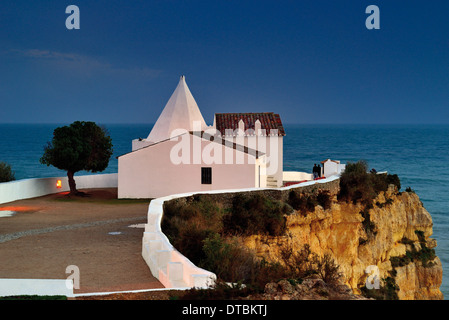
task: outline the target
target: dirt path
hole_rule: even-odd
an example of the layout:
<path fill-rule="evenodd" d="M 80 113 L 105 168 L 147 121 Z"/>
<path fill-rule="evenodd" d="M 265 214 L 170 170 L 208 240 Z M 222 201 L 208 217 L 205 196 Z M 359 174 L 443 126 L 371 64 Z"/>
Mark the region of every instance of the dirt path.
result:
<path fill-rule="evenodd" d="M 69 274 L 65 273 L 67 266 L 74 265 L 80 269 L 80 289 L 73 292 L 78 293 L 101 292 L 163 288 L 159 281 L 153 277 L 141 255 L 143 226 L 146 220 L 149 201 L 131 200 L 117 200 L 117 189 L 90 189 L 85 191 L 90 196 L 81 198 L 68 198 L 66 194 L 51 195 L 32 199 L 17 201 L 0 205 L 0 211 L 9 210 L 15 212 L 12 216 L 0 218 L 0 278 L 61 279 L 66 279 Z"/>

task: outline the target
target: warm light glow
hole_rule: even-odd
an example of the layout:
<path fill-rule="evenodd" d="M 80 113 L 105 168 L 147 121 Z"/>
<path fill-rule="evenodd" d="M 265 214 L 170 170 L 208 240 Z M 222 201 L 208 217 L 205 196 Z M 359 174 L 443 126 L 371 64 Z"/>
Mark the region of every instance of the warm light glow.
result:
<path fill-rule="evenodd" d="M 22 212 L 26 212 L 39 210 L 40 209 L 36 207 L 20 206 L 7 206 L 3 207 L 0 207 L 0 211 L 7 211 Z"/>
<path fill-rule="evenodd" d="M 61 180 L 57 180 L 56 187 L 58 188 L 62 188 L 62 181 Z"/>

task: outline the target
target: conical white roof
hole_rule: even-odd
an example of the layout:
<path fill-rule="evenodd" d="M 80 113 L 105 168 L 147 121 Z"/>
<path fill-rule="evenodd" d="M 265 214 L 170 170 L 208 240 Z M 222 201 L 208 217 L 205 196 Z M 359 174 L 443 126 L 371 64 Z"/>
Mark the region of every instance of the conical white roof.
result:
<path fill-rule="evenodd" d="M 193 125 L 194 121 L 198 121 L 201 125 L 201 130 L 205 130 L 207 126 L 197 104 L 190 91 L 185 81 L 185 77 L 181 76 L 179 83 L 166 105 L 152 129 L 147 139 L 152 142 L 158 142 L 164 140 L 169 139 L 172 131 L 176 129 L 185 129 L 189 131 L 193 131 Z"/>

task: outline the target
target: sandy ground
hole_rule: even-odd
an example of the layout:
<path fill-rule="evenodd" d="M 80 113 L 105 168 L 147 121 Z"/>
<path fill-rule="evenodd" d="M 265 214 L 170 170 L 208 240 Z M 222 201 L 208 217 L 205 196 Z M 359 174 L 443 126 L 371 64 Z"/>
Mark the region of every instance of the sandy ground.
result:
<path fill-rule="evenodd" d="M 90 196 L 79 198 L 68 198 L 67 194 L 59 194 L 18 201 L 0 205 L 0 210 L 11 210 L 16 212 L 13 216 L 0 218 L 0 278 L 61 279 L 67 279 L 66 268 L 71 265 L 78 266 L 80 273 L 80 289 L 73 291 L 77 293 L 103 292 L 163 288 L 161 284 L 151 273 L 141 255 L 143 230 L 142 224 L 146 223 L 146 217 L 149 201 L 117 200 L 117 189 L 90 189 L 85 191 Z M 160 297 L 165 298 L 161 292 Z"/>

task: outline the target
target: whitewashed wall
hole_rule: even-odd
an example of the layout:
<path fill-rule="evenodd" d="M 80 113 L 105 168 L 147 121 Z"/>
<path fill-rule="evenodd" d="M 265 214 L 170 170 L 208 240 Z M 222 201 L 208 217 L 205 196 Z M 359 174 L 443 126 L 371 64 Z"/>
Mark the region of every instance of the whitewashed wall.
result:
<path fill-rule="evenodd" d="M 68 177 L 55 177 L 51 178 L 38 178 L 13 181 L 5 183 L 0 183 L 0 204 L 19 200 L 31 198 L 62 192 L 69 191 L 68 181 Z M 103 174 L 93 175 L 75 176 L 76 185 L 78 189 L 97 188 L 117 188 L 118 184 L 118 176 L 117 172 L 112 174 Z M 55 184 L 60 179 L 62 183 L 62 187 L 58 189 Z"/>
<path fill-rule="evenodd" d="M 283 181 L 286 182 L 297 182 L 307 180 L 309 181 L 314 179 L 312 174 L 304 172 L 284 171 L 283 174 Z"/>
<path fill-rule="evenodd" d="M 148 211 L 148 220 L 145 229 L 142 246 L 142 255 L 150 270 L 155 277 L 167 288 L 206 288 L 213 284 L 216 278 L 215 274 L 203 269 L 197 267 L 189 260 L 173 247 L 166 236 L 161 229 L 161 223 L 163 212 L 163 206 L 164 202 L 175 198 L 193 195 L 193 193 L 185 194 L 169 196 L 152 200 L 150 203 Z"/>
<path fill-rule="evenodd" d="M 258 182 L 255 175 L 257 174 L 255 157 L 238 150 L 209 141 L 193 135 L 184 135 L 175 140 L 167 140 L 118 157 L 118 198 L 140 198 L 145 199 L 162 197 L 174 194 L 215 190 L 256 187 Z M 217 162 L 226 163 L 230 161 L 234 164 L 206 163 L 205 158 L 201 156 L 211 146 L 220 150 Z M 212 184 L 201 184 L 201 167 L 212 167 Z M 187 152 L 177 152 L 177 148 L 185 137 L 188 147 Z M 185 153 L 187 163 L 174 163 L 174 158 L 178 161 L 179 154 Z M 241 156 L 243 163 L 237 164 L 237 156 Z M 197 153 L 195 148 L 202 151 Z M 200 159 L 195 159 L 198 154 Z M 227 159 L 228 155 L 232 159 Z"/>
<path fill-rule="evenodd" d="M 167 288 L 206 288 L 212 285 L 216 279 L 216 275 L 209 271 L 203 269 L 196 266 L 173 247 L 166 236 L 161 229 L 161 224 L 163 213 L 163 206 L 164 202 L 172 199 L 192 196 L 196 193 L 185 193 L 158 198 L 151 201 L 148 210 L 148 218 L 142 242 L 142 255 L 153 275 Z M 338 174 L 321 180 L 303 182 L 303 183 L 281 188 L 277 188 L 274 190 L 286 190 L 318 184 L 327 183 L 339 179 Z M 203 194 L 213 194 L 257 191 L 262 189 L 260 188 L 249 188 L 247 189 L 217 190 L 205 192 L 197 192 Z M 267 190 L 268 188 L 262 188 Z"/>

